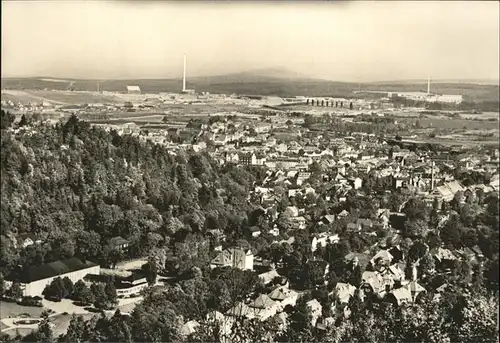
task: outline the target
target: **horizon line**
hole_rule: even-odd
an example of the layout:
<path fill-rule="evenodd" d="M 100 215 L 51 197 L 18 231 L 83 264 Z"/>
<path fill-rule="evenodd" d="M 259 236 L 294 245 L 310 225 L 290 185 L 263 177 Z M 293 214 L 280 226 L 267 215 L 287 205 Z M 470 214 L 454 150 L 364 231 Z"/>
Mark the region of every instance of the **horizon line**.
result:
<path fill-rule="evenodd" d="M 115 81 L 166 80 L 178 80 L 182 81 L 183 77 L 182 76 L 170 77 L 118 77 L 96 78 L 52 76 L 1 76 L 0 80 L 17 79 L 38 79 L 44 81 L 50 81 L 41 79 L 51 79 L 63 81 Z M 275 79 L 303 81 L 334 82 L 343 83 L 368 84 L 381 83 L 395 83 L 402 82 L 427 83 L 429 79 L 425 78 L 412 78 L 388 80 L 384 79 L 368 81 L 350 80 L 341 80 L 327 79 L 304 75 L 299 77 L 275 76 L 274 75 L 254 74 L 258 76 L 271 79 Z M 482 84 L 480 83 L 491 85 L 500 85 L 500 79 L 488 78 L 439 78 L 437 79 L 431 79 L 431 84 L 446 83 L 473 83 Z M 194 79 L 215 77 L 234 76 L 241 74 L 251 74 L 251 72 L 256 70 L 251 70 L 222 74 L 217 74 L 193 76 L 186 79 Z"/>

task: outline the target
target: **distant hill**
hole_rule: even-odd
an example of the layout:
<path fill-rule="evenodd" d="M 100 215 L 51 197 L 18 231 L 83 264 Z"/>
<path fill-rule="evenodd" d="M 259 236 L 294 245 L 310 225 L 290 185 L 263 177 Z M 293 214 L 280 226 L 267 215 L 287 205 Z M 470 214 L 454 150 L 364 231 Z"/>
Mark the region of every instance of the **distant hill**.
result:
<path fill-rule="evenodd" d="M 500 80 L 496 79 L 436 79 L 435 80 L 431 79 L 431 84 L 440 84 L 444 83 L 449 84 L 464 84 L 487 85 L 500 85 Z M 427 84 L 428 80 L 426 79 L 413 79 L 409 80 L 401 80 L 383 81 L 367 82 L 367 84 L 385 85 L 388 84 Z"/>
<path fill-rule="evenodd" d="M 188 78 L 187 87 L 202 92 L 234 94 L 271 95 L 285 97 L 302 95 L 311 96 L 354 97 L 354 91 L 362 90 L 369 91 L 426 91 L 426 80 L 413 80 L 361 83 L 340 82 L 316 79 L 281 68 L 254 70 L 231 74 Z M 88 91 L 97 91 L 97 80 L 55 79 L 48 77 L 38 78 L 1 78 L 1 88 L 18 89 L 42 89 Z M 499 85 L 458 82 L 442 82 L 434 80 L 431 87 L 432 92 L 443 94 L 460 94 L 471 100 L 478 101 L 499 101 Z M 172 92 L 180 91 L 182 84 L 182 79 L 130 79 L 128 80 L 99 80 L 100 91 L 125 92 L 127 85 L 137 85 L 145 93 Z"/>

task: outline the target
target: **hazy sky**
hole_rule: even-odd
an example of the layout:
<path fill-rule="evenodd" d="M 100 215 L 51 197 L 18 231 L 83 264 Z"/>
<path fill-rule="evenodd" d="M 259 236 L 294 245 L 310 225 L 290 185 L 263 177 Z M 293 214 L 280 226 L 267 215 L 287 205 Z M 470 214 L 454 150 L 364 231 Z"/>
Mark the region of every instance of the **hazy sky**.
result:
<path fill-rule="evenodd" d="M 182 57 L 185 52 L 188 57 L 188 76 L 210 75 L 264 68 L 282 67 L 298 73 L 335 80 L 360 81 L 426 78 L 429 74 L 435 79 L 465 78 L 484 79 L 499 79 L 499 2 L 447 2 L 382 2 L 298 3 L 222 3 L 139 1 L 59 1 L 2 1 L 2 76 L 40 76 L 92 78 L 154 78 L 179 77 L 182 73 Z"/>

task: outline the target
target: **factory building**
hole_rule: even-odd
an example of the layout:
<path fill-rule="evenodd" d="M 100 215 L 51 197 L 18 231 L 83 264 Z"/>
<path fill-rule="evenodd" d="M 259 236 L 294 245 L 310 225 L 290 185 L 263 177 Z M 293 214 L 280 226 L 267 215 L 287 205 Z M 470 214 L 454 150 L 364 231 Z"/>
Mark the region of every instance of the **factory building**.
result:
<path fill-rule="evenodd" d="M 128 94 L 141 94 L 141 90 L 139 86 L 131 85 L 127 85 L 127 90 Z"/>

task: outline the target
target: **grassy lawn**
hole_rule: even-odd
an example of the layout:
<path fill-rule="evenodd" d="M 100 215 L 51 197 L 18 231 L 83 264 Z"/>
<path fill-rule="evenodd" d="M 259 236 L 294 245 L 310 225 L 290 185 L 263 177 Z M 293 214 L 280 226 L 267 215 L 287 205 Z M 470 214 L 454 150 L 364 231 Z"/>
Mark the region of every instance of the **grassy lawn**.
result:
<path fill-rule="evenodd" d="M 13 328 L 2 332 L 7 334 L 11 337 L 15 337 L 18 332 L 21 336 L 25 336 L 27 335 L 33 331 L 33 329 L 27 328 L 21 328 L 15 329 L 17 328 Z"/>
<path fill-rule="evenodd" d="M 39 317 L 45 309 L 42 307 L 38 307 L 22 306 L 15 303 L 0 301 L 0 318 L 4 318 L 13 317 L 24 313 L 28 314 L 32 317 Z"/>

